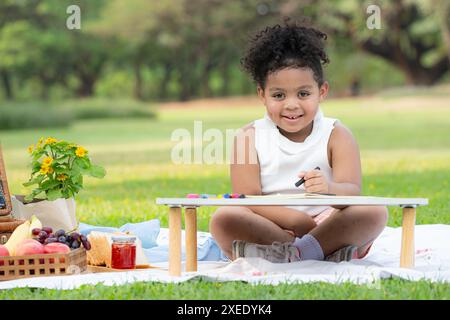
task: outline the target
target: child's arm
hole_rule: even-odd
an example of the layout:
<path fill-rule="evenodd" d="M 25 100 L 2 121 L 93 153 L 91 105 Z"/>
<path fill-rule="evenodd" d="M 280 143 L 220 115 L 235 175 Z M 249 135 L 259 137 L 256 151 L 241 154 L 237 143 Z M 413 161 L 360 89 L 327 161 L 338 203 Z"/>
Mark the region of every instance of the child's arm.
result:
<path fill-rule="evenodd" d="M 350 130 L 341 124 L 337 123 L 330 137 L 331 159 L 331 164 L 333 176 L 333 181 L 330 182 L 329 193 L 333 193 L 339 195 L 353 195 L 358 196 L 361 192 L 361 166 L 359 148 L 356 140 Z"/>
<path fill-rule="evenodd" d="M 330 137 L 329 144 L 329 149 L 330 165 L 332 169 L 332 181 L 327 180 L 322 171 L 318 170 L 309 171 L 305 175 L 305 172 L 300 173 L 299 177 L 305 177 L 305 190 L 309 192 L 330 193 L 338 195 L 360 195 L 361 191 L 361 165 L 358 145 L 350 130 L 341 124 L 337 123 Z"/>
<path fill-rule="evenodd" d="M 231 181 L 233 193 L 252 195 L 261 195 L 260 168 L 254 141 L 254 130 L 253 126 L 249 125 L 239 131 L 235 139 L 233 149 L 233 155 L 230 169 Z M 316 226 L 313 218 L 296 210 L 280 206 L 246 206 L 255 213 L 260 215 L 270 220 L 279 226 L 284 229 L 293 231 L 296 236 L 301 236 L 308 232 Z"/>

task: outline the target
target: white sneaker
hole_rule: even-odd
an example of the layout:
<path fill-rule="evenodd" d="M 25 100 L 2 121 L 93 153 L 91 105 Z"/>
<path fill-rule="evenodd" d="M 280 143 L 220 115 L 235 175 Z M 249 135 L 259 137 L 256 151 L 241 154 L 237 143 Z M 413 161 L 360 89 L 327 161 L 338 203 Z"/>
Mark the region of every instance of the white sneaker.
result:
<path fill-rule="evenodd" d="M 302 260 L 300 258 L 298 249 L 290 243 L 273 242 L 271 245 L 263 245 L 259 244 L 251 243 L 241 240 L 234 240 L 232 244 L 232 251 L 233 259 L 248 257 L 259 257 L 267 260 L 273 263 L 285 263 L 298 261 Z"/>
<path fill-rule="evenodd" d="M 357 251 L 358 247 L 353 245 L 350 245 L 337 250 L 326 257 L 325 260 L 328 261 L 334 262 L 349 261 L 353 259 L 357 259 L 358 255 Z"/>

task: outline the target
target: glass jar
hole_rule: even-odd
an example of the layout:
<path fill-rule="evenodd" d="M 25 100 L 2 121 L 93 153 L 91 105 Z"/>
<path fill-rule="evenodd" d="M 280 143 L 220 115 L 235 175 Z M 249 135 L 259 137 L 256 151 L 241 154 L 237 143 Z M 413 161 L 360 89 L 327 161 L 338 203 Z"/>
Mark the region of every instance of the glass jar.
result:
<path fill-rule="evenodd" d="M 134 269 L 136 264 L 136 243 L 135 245 L 136 237 L 134 236 L 121 236 L 114 236 L 111 238 L 112 242 L 112 249 L 111 264 L 112 268 L 119 269 Z"/>

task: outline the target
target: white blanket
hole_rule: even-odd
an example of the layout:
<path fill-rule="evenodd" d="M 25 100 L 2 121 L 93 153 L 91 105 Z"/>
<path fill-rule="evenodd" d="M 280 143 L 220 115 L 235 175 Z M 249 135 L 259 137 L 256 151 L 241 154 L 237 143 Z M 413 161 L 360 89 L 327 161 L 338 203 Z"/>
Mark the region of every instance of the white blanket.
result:
<path fill-rule="evenodd" d="M 417 225 L 415 229 L 415 267 L 411 269 L 399 268 L 401 236 L 401 228 L 393 228 L 387 227 L 374 243 L 369 253 L 364 259 L 338 263 L 311 260 L 301 262 L 281 264 L 273 264 L 265 260 L 257 258 L 249 259 L 239 259 L 233 262 L 199 262 L 198 272 L 183 272 L 181 277 L 172 277 L 167 274 L 167 263 L 156 264 L 163 269 L 151 269 L 122 272 L 92 273 L 76 275 L 29 278 L 0 282 L 0 289 L 5 289 L 21 287 L 33 287 L 53 289 L 74 289 L 86 284 L 94 285 L 100 283 L 106 285 L 119 285 L 139 281 L 171 282 L 176 283 L 196 278 L 201 278 L 208 281 L 243 281 L 253 284 L 268 284 L 318 282 L 338 283 L 347 282 L 376 286 L 378 280 L 393 277 L 401 278 L 412 281 L 425 280 L 436 282 L 450 282 L 450 225 Z"/>

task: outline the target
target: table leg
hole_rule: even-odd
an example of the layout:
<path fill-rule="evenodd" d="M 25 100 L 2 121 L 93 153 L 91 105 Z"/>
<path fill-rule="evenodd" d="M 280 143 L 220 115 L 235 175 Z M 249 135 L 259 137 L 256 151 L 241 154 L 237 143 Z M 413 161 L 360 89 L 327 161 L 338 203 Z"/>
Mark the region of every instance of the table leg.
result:
<path fill-rule="evenodd" d="M 181 276 L 181 226 L 182 222 L 181 207 L 170 207 L 169 212 L 169 275 L 174 276 Z"/>
<path fill-rule="evenodd" d="M 402 236 L 401 250 L 400 263 L 400 267 L 405 268 L 413 268 L 415 263 L 415 247 L 414 232 L 416 212 L 416 208 L 407 207 L 403 207 Z"/>
<path fill-rule="evenodd" d="M 185 208 L 185 223 L 186 245 L 186 271 L 197 271 L 197 215 L 196 208 Z"/>

